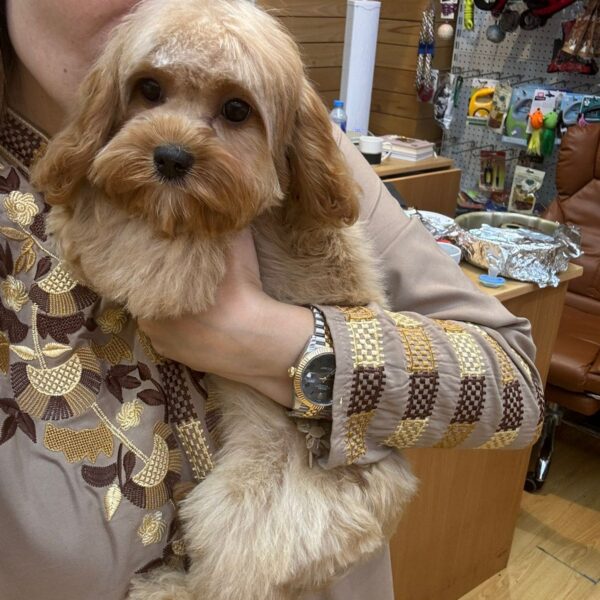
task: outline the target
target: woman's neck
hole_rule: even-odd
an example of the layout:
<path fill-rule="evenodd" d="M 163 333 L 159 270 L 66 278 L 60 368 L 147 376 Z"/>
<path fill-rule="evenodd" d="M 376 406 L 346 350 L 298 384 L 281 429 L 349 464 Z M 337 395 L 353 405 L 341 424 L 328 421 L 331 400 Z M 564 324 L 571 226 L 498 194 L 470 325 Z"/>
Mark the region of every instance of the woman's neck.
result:
<path fill-rule="evenodd" d="M 65 113 L 62 107 L 49 95 L 21 62 L 17 61 L 12 70 L 7 87 L 7 105 L 14 110 L 44 133 L 51 136 L 58 132 L 64 121 Z"/>

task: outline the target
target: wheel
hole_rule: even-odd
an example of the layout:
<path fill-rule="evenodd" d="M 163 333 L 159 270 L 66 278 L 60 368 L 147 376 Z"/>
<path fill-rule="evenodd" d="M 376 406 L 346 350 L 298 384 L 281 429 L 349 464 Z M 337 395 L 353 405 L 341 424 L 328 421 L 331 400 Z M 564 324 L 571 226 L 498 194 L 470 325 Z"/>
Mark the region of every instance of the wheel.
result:
<path fill-rule="evenodd" d="M 524 485 L 524 490 L 530 493 L 534 493 L 540 490 L 543 486 L 545 482 L 536 478 L 534 472 L 528 472 Z"/>

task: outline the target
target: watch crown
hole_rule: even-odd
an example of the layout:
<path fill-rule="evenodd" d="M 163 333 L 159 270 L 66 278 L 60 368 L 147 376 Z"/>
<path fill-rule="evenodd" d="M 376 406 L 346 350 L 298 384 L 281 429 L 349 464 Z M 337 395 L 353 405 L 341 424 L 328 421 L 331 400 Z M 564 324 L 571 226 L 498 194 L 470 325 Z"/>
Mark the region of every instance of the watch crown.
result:
<path fill-rule="evenodd" d="M 288 368 L 288 375 L 291 379 L 292 378 L 295 376 L 296 372 L 296 367 L 292 366 Z"/>

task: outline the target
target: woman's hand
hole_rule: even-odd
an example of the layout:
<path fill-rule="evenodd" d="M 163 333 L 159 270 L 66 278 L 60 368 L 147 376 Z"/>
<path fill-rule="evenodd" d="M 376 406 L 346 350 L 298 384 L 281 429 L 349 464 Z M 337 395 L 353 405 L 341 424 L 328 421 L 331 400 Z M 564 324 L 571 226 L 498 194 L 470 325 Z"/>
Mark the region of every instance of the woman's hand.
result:
<path fill-rule="evenodd" d="M 227 273 L 218 291 L 214 306 L 199 314 L 170 319 L 139 322 L 139 326 L 150 338 L 157 352 L 166 357 L 184 364 L 196 370 L 211 373 L 249 385 L 284 406 L 292 407 L 292 384 L 286 372 L 297 360 L 313 331 L 313 317 L 310 309 L 278 302 L 267 295 L 262 288 L 256 252 L 251 232 L 246 229 L 234 240 L 228 262 Z"/>

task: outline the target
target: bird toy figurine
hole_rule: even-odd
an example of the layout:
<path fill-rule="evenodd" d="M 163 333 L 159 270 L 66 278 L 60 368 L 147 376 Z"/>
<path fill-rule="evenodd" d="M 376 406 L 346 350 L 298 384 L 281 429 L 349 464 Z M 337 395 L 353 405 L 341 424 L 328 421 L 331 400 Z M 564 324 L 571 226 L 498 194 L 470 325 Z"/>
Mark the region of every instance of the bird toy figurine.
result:
<path fill-rule="evenodd" d="M 543 121 L 543 125 L 541 133 L 541 154 L 545 157 L 551 156 L 554 150 L 556 135 L 556 131 L 559 120 L 559 114 L 555 111 L 551 111 L 544 116 Z"/>
<path fill-rule="evenodd" d="M 532 132 L 528 143 L 527 152 L 529 155 L 536 156 L 542 156 L 541 145 L 541 133 L 544 122 L 544 115 L 540 108 L 537 108 L 537 110 L 529 115 L 530 124 L 533 131 Z"/>

